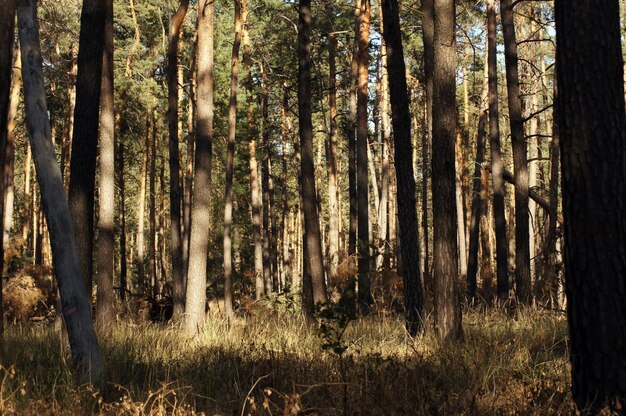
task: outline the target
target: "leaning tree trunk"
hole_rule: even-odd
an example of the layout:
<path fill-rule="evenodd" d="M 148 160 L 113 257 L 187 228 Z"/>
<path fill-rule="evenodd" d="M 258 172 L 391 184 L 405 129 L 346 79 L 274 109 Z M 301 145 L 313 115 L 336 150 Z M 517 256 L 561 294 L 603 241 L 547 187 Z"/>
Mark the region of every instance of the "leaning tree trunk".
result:
<path fill-rule="evenodd" d="M 433 115 L 432 193 L 433 197 L 434 259 L 433 264 L 435 303 L 435 329 L 438 337 L 442 339 L 458 339 L 462 337 L 461 308 L 457 279 L 458 267 L 458 256 L 456 222 L 455 178 L 456 102 L 456 52 L 455 29 L 455 0 L 434 0 L 434 53 L 433 88 Z"/>
<path fill-rule="evenodd" d="M 424 299 L 423 286 L 420 275 L 419 242 L 419 227 L 416 210 L 416 189 L 413 166 L 413 156 L 411 138 L 411 121 L 403 51 L 400 26 L 398 4 L 397 0 L 383 0 L 382 5 L 384 28 L 384 37 L 389 66 L 389 91 L 392 109 L 392 119 L 394 131 L 395 157 L 395 164 L 397 184 L 397 203 L 403 265 L 402 266 L 403 274 L 406 317 L 406 327 L 409 334 L 415 336 L 422 331 Z"/>
<path fill-rule="evenodd" d="M 515 183 L 515 262 L 516 268 L 515 273 L 516 295 L 520 302 L 528 305 L 532 299 L 530 272 L 529 223 L 529 194 L 527 158 L 527 147 L 524 132 L 519 84 L 518 67 L 518 56 L 514 22 L 513 0 L 500 0 L 500 6 L 503 31 L 509 114 L 513 155 Z"/>
<path fill-rule="evenodd" d="M 582 414 L 622 413 L 626 405 L 626 333 L 624 329 L 626 322 L 626 286 L 626 203 L 625 157 L 626 127 L 622 57 L 620 38 L 618 1 L 605 2 L 600 6 L 595 2 L 579 0 L 556 0 L 555 5 L 557 40 L 558 121 L 560 133 L 565 251 L 565 270 L 572 371 L 573 398 Z"/>
<path fill-rule="evenodd" d="M 69 205 L 71 210 L 78 253 L 83 269 L 83 276 L 87 293 L 91 298 L 93 267 L 94 208 L 96 165 L 99 124 L 99 110 L 101 87 L 104 25 L 106 16 L 104 0 L 85 0 L 82 7 L 78 57 L 78 71 L 76 83 L 76 100 L 70 163 Z"/>
<path fill-rule="evenodd" d="M 105 363 L 101 354 L 91 317 L 91 307 L 85 286 L 80 262 L 76 248 L 69 207 L 65 198 L 59 196 L 64 194 L 64 187 L 51 138 L 50 122 L 48 118 L 41 57 L 38 25 L 35 0 L 20 1 L 17 9 L 20 38 L 26 114 L 29 136 L 41 191 L 43 210 L 48 222 L 53 254 L 53 264 L 61 299 L 62 309 L 72 353 L 73 366 L 77 372 L 80 382 L 91 382 L 99 384 L 104 381 Z"/>
<path fill-rule="evenodd" d="M 171 18 L 169 26 L 168 51 L 167 57 L 168 61 L 167 79 L 168 83 L 168 112 L 169 152 L 170 218 L 170 245 L 171 269 L 173 289 L 173 313 L 176 320 L 180 319 L 184 311 L 185 279 L 183 272 L 183 246 L 181 231 L 181 197 L 180 170 L 179 135 L 179 119 L 178 112 L 179 96 L 178 73 L 178 49 L 181 29 L 189 4 L 189 0 L 181 0 L 175 15 Z"/>
<path fill-rule="evenodd" d="M 99 166 L 100 170 L 99 178 L 100 182 L 99 197 L 98 236 L 96 249 L 97 253 L 97 282 L 96 321 L 98 326 L 102 328 L 113 323 L 115 319 L 113 282 L 115 265 L 114 253 L 115 249 L 115 141 L 114 86 L 113 54 L 114 50 L 113 13 L 113 0 L 105 0 L 106 16 L 104 43 L 100 121 L 101 125 Z"/>
<path fill-rule="evenodd" d="M 507 300 L 509 292 L 508 271 L 508 246 L 506 230 L 505 213 L 503 166 L 501 158 L 499 124 L 497 66 L 496 43 L 496 18 L 494 0 L 489 0 L 487 12 L 488 16 L 488 61 L 489 83 L 489 128 L 493 189 L 493 206 L 496 235 L 497 289 L 498 298 L 502 301 Z"/>
<path fill-rule="evenodd" d="M 312 304 L 324 303 L 328 300 L 324 275 L 323 257 L 317 197 L 315 186 L 315 178 L 313 148 L 313 134 L 311 100 L 311 18 L 311 0 L 299 0 L 298 61 L 298 99 L 299 127 L 301 158 L 300 165 L 301 172 L 300 177 L 302 196 L 302 207 L 305 225 L 304 232 L 305 243 L 304 247 L 305 257 L 303 281 L 303 290 L 310 286 Z M 305 299 L 309 299 L 309 294 L 304 293 Z M 306 280 L 310 279 L 310 285 Z M 308 304 L 307 308 L 313 306 Z"/>
<path fill-rule="evenodd" d="M 231 64 L 230 97 L 228 123 L 229 130 L 228 135 L 226 165 L 225 194 L 224 235 L 223 243 L 224 255 L 224 307 L 225 315 L 229 320 L 233 314 L 232 258 L 232 240 L 231 236 L 233 201 L 232 188 L 233 182 L 234 160 L 236 133 L 237 97 L 239 51 L 242 37 L 241 8 L 241 2 L 246 0 L 234 0 L 234 6 L 235 10 L 234 21 L 235 38 L 232 49 Z"/>
<path fill-rule="evenodd" d="M 357 137 L 356 145 L 357 185 L 358 229 L 358 298 L 359 308 L 362 314 L 368 314 L 372 301 L 369 272 L 369 200 L 368 167 L 368 116 L 367 112 L 368 96 L 369 33 L 370 29 L 370 0 L 360 0 L 356 6 L 360 8 L 359 19 L 358 55 L 357 116 Z"/>
<path fill-rule="evenodd" d="M 198 35 L 197 58 L 198 77 L 197 94 L 197 118 L 195 160 L 194 187 L 197 191 L 193 193 L 192 200 L 191 229 L 185 312 L 185 330 L 189 333 L 197 332 L 203 327 L 205 314 L 206 292 L 207 257 L 209 238 L 211 202 L 211 180 L 213 125 L 213 84 L 214 4 L 212 0 L 201 0 L 198 4 Z"/>

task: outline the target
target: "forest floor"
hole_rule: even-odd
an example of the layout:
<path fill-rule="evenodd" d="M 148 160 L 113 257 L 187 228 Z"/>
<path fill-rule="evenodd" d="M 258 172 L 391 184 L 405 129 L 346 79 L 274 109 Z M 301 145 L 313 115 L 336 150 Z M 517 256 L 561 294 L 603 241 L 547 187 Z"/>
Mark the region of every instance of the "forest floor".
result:
<path fill-rule="evenodd" d="M 210 318 L 204 333 L 193 339 L 182 337 L 178 328 L 164 324 L 119 324 L 106 336 L 99 336 L 108 366 L 109 386 L 101 393 L 88 386 L 76 387 L 72 381 L 67 348 L 49 323 L 8 327 L 5 336 L 5 367 L 0 372 L 0 414 L 35 414 L 80 415 L 85 414 L 130 415 L 202 414 L 211 415 L 289 415 L 294 414 L 345 415 L 569 415 L 575 412 L 570 392 L 567 324 L 564 316 L 531 309 L 510 318 L 500 312 L 464 311 L 464 342 L 457 344 L 440 344 L 434 339 L 430 317 L 426 335 L 414 341 L 406 336 L 401 317 L 378 314 L 350 323 L 343 337 L 332 346 L 346 349 L 341 356 L 330 348 L 324 349 L 319 328 L 305 324 L 299 316 L 288 311 L 277 312 L 275 305 L 267 305 L 244 317 L 238 318 L 229 326 L 217 316 Z"/>

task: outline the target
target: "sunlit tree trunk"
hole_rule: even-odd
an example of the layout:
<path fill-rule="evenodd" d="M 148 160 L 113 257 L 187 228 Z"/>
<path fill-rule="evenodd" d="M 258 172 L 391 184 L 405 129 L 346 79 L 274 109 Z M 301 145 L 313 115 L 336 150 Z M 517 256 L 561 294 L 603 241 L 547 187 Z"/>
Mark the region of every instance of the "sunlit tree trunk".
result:
<path fill-rule="evenodd" d="M 144 147 L 142 168 L 139 186 L 139 191 L 137 203 L 137 214 L 136 253 L 135 262 L 138 274 L 138 281 L 139 291 L 144 294 L 146 287 L 145 270 L 144 266 L 145 254 L 144 232 L 145 226 L 145 211 L 146 189 L 146 184 L 148 172 L 148 166 L 150 146 L 150 139 L 152 127 L 151 119 L 151 115 L 146 116 L 146 127 Z"/>
<path fill-rule="evenodd" d="M 152 301 L 156 300 L 159 290 L 158 284 L 157 267 L 156 225 L 156 181 L 157 177 L 156 164 L 157 152 L 156 154 L 158 136 L 157 131 L 157 127 L 156 110 L 153 110 L 152 117 L 152 136 L 150 144 L 150 155 L 149 180 L 149 257 L 150 275 L 149 279 L 151 290 Z"/>
<path fill-rule="evenodd" d="M 16 47 L 14 55 L 15 55 L 10 93 L 10 104 L 7 118 L 6 131 L 5 136 L 1 138 L 4 142 L 4 148 L 0 154 L 4 153 L 3 174 L 3 192 L 4 196 L 3 207 L 4 214 L 3 235 L 3 247 L 8 247 L 10 242 L 10 236 L 13 220 L 14 194 L 15 145 L 16 141 L 15 129 L 17 124 L 17 115 L 19 102 L 19 98 L 22 85 L 21 80 L 21 58 L 19 54 L 19 47 Z"/>
<path fill-rule="evenodd" d="M 293 241 L 290 210 L 288 202 L 288 196 L 289 194 L 285 188 L 282 194 L 282 234 L 283 266 L 282 264 L 283 276 L 282 281 L 284 287 L 289 284 L 293 287 L 293 271 L 292 258 L 290 248 L 291 241 Z M 292 130 L 291 121 L 288 113 L 289 111 L 288 91 L 285 85 L 283 93 L 283 100 L 281 109 L 282 163 L 282 182 L 284 187 L 287 187 L 288 177 L 288 152 L 287 147 L 288 137 Z"/>
<path fill-rule="evenodd" d="M 346 132 L 346 136 L 348 143 L 348 169 L 349 191 L 349 218 L 348 241 L 348 255 L 357 255 L 358 204 L 357 197 L 357 178 L 356 155 L 356 135 L 357 113 L 357 96 L 358 74 L 359 44 L 360 20 L 360 9 L 357 5 L 355 8 L 355 20 L 354 29 L 355 35 L 352 55 L 351 60 L 350 74 L 349 105 L 348 120 Z"/>

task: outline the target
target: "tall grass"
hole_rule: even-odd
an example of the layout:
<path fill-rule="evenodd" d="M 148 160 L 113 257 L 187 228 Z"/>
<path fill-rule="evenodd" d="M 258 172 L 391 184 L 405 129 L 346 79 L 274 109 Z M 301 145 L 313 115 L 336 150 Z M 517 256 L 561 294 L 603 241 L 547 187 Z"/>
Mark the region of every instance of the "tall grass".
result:
<path fill-rule="evenodd" d="M 0 404 L 3 414 L 89 414 L 154 415 L 203 413 L 209 415 L 272 414 L 453 415 L 564 415 L 573 413 L 567 356 L 567 326 L 563 317 L 533 310 L 522 311 L 513 320 L 498 312 L 466 311 L 464 318 L 464 343 L 441 344 L 428 333 L 417 340 L 410 339 L 404 331 L 402 319 L 385 315 L 372 316 L 353 322 L 343 338 L 349 347 L 344 355 L 345 379 L 340 373 L 338 356 L 322 351 L 318 331 L 294 314 L 261 309 L 249 316 L 238 318 L 229 325 L 217 316 L 210 317 L 205 332 L 194 338 L 185 338 L 175 326 L 121 323 L 100 338 L 108 365 L 109 387 L 100 393 L 87 386 L 74 386 L 69 369 L 67 351 L 52 328 L 44 325 L 8 328 L 5 338 L 4 368 L 0 373 Z M 343 380 L 347 382 L 347 399 L 344 405 Z"/>

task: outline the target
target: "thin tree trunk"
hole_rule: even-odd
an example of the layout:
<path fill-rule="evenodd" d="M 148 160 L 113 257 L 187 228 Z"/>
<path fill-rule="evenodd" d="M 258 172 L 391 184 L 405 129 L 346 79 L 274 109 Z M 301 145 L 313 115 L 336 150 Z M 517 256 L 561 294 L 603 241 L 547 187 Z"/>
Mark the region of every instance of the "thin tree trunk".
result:
<path fill-rule="evenodd" d="M 281 109 L 282 163 L 282 181 L 284 189 L 282 193 L 282 228 L 283 270 L 283 288 L 292 283 L 292 272 L 293 274 L 292 259 L 290 249 L 290 245 L 292 238 L 289 215 L 290 211 L 288 203 L 288 193 L 286 188 L 288 181 L 288 154 L 287 145 L 288 137 L 291 131 L 291 122 L 288 113 L 289 110 L 288 91 L 285 84 L 283 94 L 283 100 Z M 293 283 L 291 285 L 293 290 Z"/>
<path fill-rule="evenodd" d="M 349 119 L 347 124 L 346 135 L 348 143 L 348 166 L 349 188 L 349 222 L 348 245 L 348 256 L 357 255 L 358 204 L 357 197 L 357 178 L 356 155 L 356 134 L 357 112 L 358 61 L 359 55 L 360 8 L 355 5 L 355 25 L 354 30 L 355 34 L 353 52 L 351 60 L 350 85 L 349 96 Z"/>
<path fill-rule="evenodd" d="M 252 205 L 252 219 L 253 229 L 255 277 L 255 298 L 260 299 L 266 294 L 263 276 L 263 244 L 261 230 L 262 223 L 261 212 L 261 207 L 262 203 L 259 186 L 258 175 L 258 168 L 256 156 L 256 140 L 251 140 L 249 144 L 249 160 L 250 178 Z"/>
<path fill-rule="evenodd" d="M 304 269 L 310 271 L 304 273 L 303 282 L 303 296 L 307 299 L 308 286 L 310 287 L 312 304 L 305 306 L 310 309 L 314 304 L 328 301 L 324 273 L 323 256 L 316 189 L 315 188 L 315 174 L 313 162 L 313 134 L 311 100 L 311 17 L 311 0 L 299 0 L 298 61 L 298 104 L 301 159 L 300 167 L 301 171 L 302 205 L 305 226 L 304 231 L 304 250 L 305 254 Z"/>
<path fill-rule="evenodd" d="M 169 28 L 167 60 L 168 59 L 167 79 L 168 83 L 168 114 L 167 112 L 169 139 L 169 173 L 170 219 L 171 224 L 170 231 L 170 248 L 172 283 L 173 287 L 172 298 L 174 319 L 179 320 L 184 312 L 185 282 L 185 277 L 183 273 L 183 245 L 181 233 L 181 189 L 179 172 L 180 168 L 179 139 L 179 120 L 178 107 L 179 103 L 178 66 L 178 49 L 181 29 L 189 4 L 189 0 L 181 0 L 174 16 L 170 19 Z"/>
<path fill-rule="evenodd" d="M 269 93 L 266 76 L 263 65 L 261 64 L 261 116 L 262 123 L 261 128 L 262 150 L 261 180 L 263 208 L 263 271 L 266 295 L 273 291 L 273 271 L 271 265 L 272 258 L 274 257 L 274 247 L 272 243 L 272 226 L 271 222 L 272 200 L 272 190 L 270 184 L 271 147 L 269 133 Z"/>
<path fill-rule="evenodd" d="M 435 331 L 440 339 L 458 339 L 462 337 L 461 310 L 457 276 L 458 270 L 458 256 L 455 187 L 455 158 L 456 116 L 456 53 L 455 30 L 455 0 L 434 0 L 434 50 L 433 85 L 433 149 L 432 166 L 434 253 L 433 265 L 435 301 Z"/>
<path fill-rule="evenodd" d="M 148 156 L 150 149 L 150 139 L 152 127 L 151 118 L 149 114 L 146 118 L 146 126 L 145 141 L 141 177 L 139 187 L 137 214 L 137 227 L 136 250 L 136 256 L 135 261 L 138 273 L 138 284 L 140 293 L 145 294 L 146 286 L 145 272 L 144 267 L 145 251 L 144 234 L 146 189 L 146 185 L 148 170 Z"/>
<path fill-rule="evenodd" d="M 189 261 L 190 229 L 191 229 L 191 202 L 193 190 L 193 164 L 195 156 L 195 98 L 196 62 L 197 34 L 192 49 L 192 55 L 190 69 L 190 85 L 187 111 L 188 115 L 187 124 L 188 128 L 187 143 L 187 161 L 185 167 L 185 179 L 183 209 L 182 257 L 183 267 L 183 279 L 185 282 L 185 292 L 186 290 L 186 283 Z"/>
<path fill-rule="evenodd" d="M 120 298 L 122 301 L 126 301 L 126 293 L 128 289 L 127 270 L 126 225 L 125 202 L 125 189 L 124 166 L 124 142 L 118 138 L 117 167 L 118 176 L 119 200 L 120 246 Z"/>
<path fill-rule="evenodd" d="M 241 42 L 242 34 L 241 4 L 243 0 L 234 0 L 234 26 L 235 36 L 232 49 L 231 64 L 230 97 L 228 123 L 229 130 L 228 135 L 226 165 L 224 230 L 223 246 L 224 252 L 224 308 L 225 314 L 228 319 L 232 318 L 233 313 L 232 258 L 232 240 L 231 235 L 233 202 L 232 187 L 233 183 L 236 130 L 237 100 L 238 74 L 239 51 Z"/>
<path fill-rule="evenodd" d="M 23 62 L 24 92 L 29 135 L 41 190 L 43 209 L 50 227 L 50 236 L 54 258 L 54 271 L 58 280 L 63 313 L 70 343 L 74 369 L 78 372 L 79 383 L 90 382 L 98 384 L 103 383 L 105 367 L 91 319 L 91 308 L 74 239 L 69 208 L 65 198 L 59 198 L 64 192 L 61 174 L 52 143 L 43 81 L 42 60 L 40 51 L 39 28 L 36 12 L 36 2 L 32 0 L 21 1 L 17 10 L 18 16 L 21 50 Z"/>
<path fill-rule="evenodd" d="M 104 0 L 85 0 L 82 7 L 78 57 L 78 73 L 76 83 L 76 104 L 74 114 L 74 123 L 70 164 L 69 204 L 72 215 L 78 253 L 82 264 L 86 290 L 91 298 L 93 279 L 94 199 L 99 120 L 99 107 L 100 101 L 104 40 L 105 10 Z"/>
<path fill-rule="evenodd" d="M 75 43 L 73 43 L 71 47 L 70 54 L 71 68 L 69 73 L 70 79 L 70 83 L 68 88 L 69 104 L 67 114 L 67 122 L 63 134 L 61 147 L 61 170 L 65 188 L 67 195 L 69 192 L 69 181 L 70 165 L 69 161 L 71 157 L 72 138 L 74 129 L 74 114 L 76 102 L 76 92 L 77 62 L 76 56 L 77 52 Z"/>
<path fill-rule="evenodd" d="M 198 75 L 197 98 L 197 117 L 194 185 L 195 189 L 202 191 L 193 193 L 188 275 L 187 279 L 185 328 L 188 333 L 195 333 L 203 328 L 205 314 L 207 261 L 207 256 L 209 241 L 211 198 L 211 180 L 213 125 L 213 81 L 214 5 L 213 0 L 201 0 L 198 4 L 198 35 L 197 58 Z"/>
<path fill-rule="evenodd" d="M 508 102 L 515 177 L 515 273 L 516 295 L 521 303 L 530 304 L 532 297 L 530 274 L 529 227 L 529 217 L 528 213 L 529 197 L 527 157 L 527 146 L 524 134 L 521 101 L 519 87 L 517 42 L 515 32 L 513 4 L 512 0 L 501 0 L 500 5 L 503 30 Z"/>
<path fill-rule="evenodd" d="M 20 92 L 22 84 L 21 79 L 21 59 L 18 45 L 15 49 L 15 56 L 10 94 L 10 101 L 9 110 L 6 127 L 6 140 L 4 143 L 4 148 L 0 154 L 4 153 L 3 174 L 3 184 L 2 191 L 4 195 L 3 210 L 3 216 L 4 220 L 3 229 L 3 247 L 8 247 L 10 242 L 10 236 L 13 220 L 14 198 L 14 183 L 15 151 L 16 137 L 15 132 Z"/>
<path fill-rule="evenodd" d="M 106 14 L 102 71 L 101 111 L 100 118 L 100 152 L 99 163 L 100 173 L 99 178 L 100 182 L 99 195 L 98 236 L 96 248 L 97 274 L 96 324 L 102 328 L 113 323 L 115 319 L 113 283 L 115 264 L 115 137 L 114 80 L 113 55 L 114 51 L 113 12 L 113 0 L 105 0 L 105 10 Z"/>
<path fill-rule="evenodd" d="M 458 128 L 456 137 L 455 150 L 456 154 L 455 161 L 455 187 L 456 207 L 457 229 L 457 238 L 459 249 L 459 268 L 461 281 L 465 280 L 467 273 L 467 258 L 465 228 L 465 221 L 462 184 L 462 172 L 463 164 L 462 157 L 463 135 L 462 131 Z"/>
<path fill-rule="evenodd" d="M 152 137 L 150 145 L 149 191 L 149 254 L 150 276 L 151 296 L 153 301 L 156 301 L 159 290 L 157 274 L 157 267 L 156 224 L 156 178 L 157 174 L 156 169 L 156 164 L 157 152 L 156 154 L 158 136 L 157 131 L 156 108 L 152 113 Z"/>
<path fill-rule="evenodd" d="M 508 266 L 508 252 L 505 214 L 503 167 L 500 150 L 499 116 L 498 105 L 498 92 L 496 42 L 496 18 L 494 0 L 489 0 L 487 7 L 488 21 L 488 56 L 489 78 L 489 121 L 493 190 L 493 207 L 496 230 L 497 296 L 502 301 L 506 301 L 509 295 Z"/>
<path fill-rule="evenodd" d="M 24 205 L 22 219 L 22 238 L 24 242 L 24 254 L 27 256 L 33 256 L 29 248 L 33 246 L 29 242 L 29 236 L 31 232 L 31 204 L 32 200 L 31 187 L 31 170 L 32 156 L 30 144 L 26 143 L 26 156 L 24 164 Z"/>

